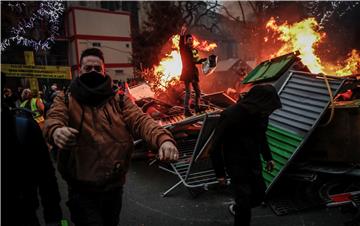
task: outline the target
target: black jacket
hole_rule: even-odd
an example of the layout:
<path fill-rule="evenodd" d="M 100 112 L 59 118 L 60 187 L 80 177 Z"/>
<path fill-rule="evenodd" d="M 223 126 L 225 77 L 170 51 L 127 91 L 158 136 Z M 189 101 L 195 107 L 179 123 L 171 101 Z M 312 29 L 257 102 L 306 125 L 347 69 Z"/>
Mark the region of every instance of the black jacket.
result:
<path fill-rule="evenodd" d="M 229 107 L 221 113 L 218 125 L 215 131 L 211 154 L 215 171 L 218 177 L 225 177 L 224 165 L 231 179 L 232 183 L 239 187 L 250 187 L 251 189 L 247 195 L 252 196 L 251 200 L 254 201 L 253 205 L 258 205 L 262 200 L 265 194 L 266 187 L 262 177 L 262 171 L 261 154 L 265 161 L 272 160 L 271 152 L 267 141 L 266 134 L 268 123 L 268 115 L 273 111 L 281 106 L 280 100 L 274 88 L 268 84 L 264 86 L 255 86 L 244 98 L 234 105 Z"/>
<path fill-rule="evenodd" d="M 196 64 L 200 64 L 205 60 L 203 59 L 198 59 L 194 58 L 193 51 L 197 51 L 198 50 L 192 48 L 185 44 L 185 36 L 180 36 L 179 46 L 180 50 L 181 57 L 182 63 L 182 71 L 180 79 L 181 81 L 192 82 L 194 81 L 197 82 L 199 81 L 199 73 Z"/>
<path fill-rule="evenodd" d="M 223 149 L 224 162 L 226 166 L 233 165 L 243 165 L 244 168 L 258 168 L 261 164 L 260 154 L 263 156 L 264 160 L 268 161 L 272 159 L 270 150 L 267 141 L 265 132 L 268 124 L 268 119 L 269 118 L 254 114 L 250 114 L 248 110 L 241 104 L 235 104 L 222 112 L 215 134 L 214 139 L 213 152 L 220 153 Z"/>
<path fill-rule="evenodd" d="M 2 106 L 2 121 L 4 124 L 2 136 L 3 141 L 2 156 L 5 166 L 5 170 L 3 171 L 5 190 L 5 221 L 4 225 L 15 225 L 17 226 L 28 225 L 37 220 L 36 215 L 36 211 L 39 206 L 38 191 L 41 198 L 41 202 L 44 209 L 44 213 L 45 223 L 58 222 L 62 219 L 62 212 L 60 206 L 60 196 L 54 170 L 47 147 L 38 124 L 34 121 L 31 114 L 23 110 L 15 112 L 9 110 L 8 106 Z"/>

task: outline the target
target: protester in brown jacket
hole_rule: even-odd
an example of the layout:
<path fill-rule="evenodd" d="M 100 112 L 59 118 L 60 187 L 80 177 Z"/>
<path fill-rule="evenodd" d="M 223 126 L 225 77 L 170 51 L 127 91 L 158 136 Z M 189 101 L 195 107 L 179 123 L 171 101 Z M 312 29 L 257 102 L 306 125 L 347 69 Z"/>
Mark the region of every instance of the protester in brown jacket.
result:
<path fill-rule="evenodd" d="M 113 91 L 111 78 L 105 74 L 103 53 L 99 49 L 91 48 L 84 51 L 81 56 L 81 67 L 79 75 L 71 84 L 69 88 L 69 93 L 58 95 L 48 113 L 44 130 L 44 134 L 48 141 L 59 148 L 58 168 L 69 187 L 69 200 L 67 204 L 70 210 L 72 221 L 77 225 L 90 225 L 113 226 L 118 225 L 122 198 L 122 188 L 129 165 L 131 154 L 133 150 L 133 136 L 141 137 L 152 147 L 159 150 L 159 159 L 173 161 L 178 159 L 178 152 L 171 134 L 156 123 L 152 118 L 145 114 L 126 96 L 121 97 Z"/>

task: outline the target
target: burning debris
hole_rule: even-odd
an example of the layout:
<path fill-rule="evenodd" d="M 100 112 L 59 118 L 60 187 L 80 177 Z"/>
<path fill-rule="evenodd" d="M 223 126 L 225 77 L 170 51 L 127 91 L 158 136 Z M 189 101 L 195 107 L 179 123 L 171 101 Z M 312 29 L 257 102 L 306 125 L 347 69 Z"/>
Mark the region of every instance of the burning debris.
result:
<path fill-rule="evenodd" d="M 176 85 L 179 81 L 182 69 L 182 64 L 179 46 L 180 35 L 173 35 L 169 40 L 171 47 L 170 49 L 164 51 L 166 52 L 165 57 L 161 59 L 159 64 L 154 66 L 153 68 L 143 70 L 142 75 L 147 83 L 148 83 L 157 96 L 159 95 L 167 89 L 172 86 Z M 199 39 L 194 36 L 194 48 L 202 52 L 207 52 L 211 51 L 217 47 L 217 43 L 209 43 L 208 41 Z"/>
<path fill-rule="evenodd" d="M 268 53 L 266 59 L 272 59 L 264 61 L 260 64 L 244 78 L 241 84 L 259 83 L 262 79 L 269 80 L 281 76 L 285 78 L 290 70 L 298 70 L 318 74 L 320 73 L 330 75 L 343 76 L 347 76 L 360 73 L 360 56 L 358 50 L 352 49 L 345 60 L 332 63 L 325 61 L 322 53 L 329 53 L 321 48 L 321 44 L 326 40 L 327 36 L 322 30 L 315 18 L 310 18 L 291 24 L 286 23 L 280 24 L 272 17 L 266 24 L 269 35 L 263 39 L 270 47 L 278 49 L 272 49 L 272 53 Z M 176 105 L 181 106 L 183 99 L 183 87 L 179 80 L 182 69 L 182 65 L 179 47 L 180 35 L 174 35 L 169 39 L 169 43 L 164 47 L 165 57 L 161 59 L 159 64 L 147 69 L 143 70 L 142 74 L 144 78 L 154 92 L 154 98 L 175 106 Z M 194 46 L 200 51 L 210 51 L 218 46 L 214 43 L 210 43 L 207 41 L 201 41 L 194 36 Z M 230 89 L 235 92 L 234 96 L 238 96 L 244 90 L 237 87 L 223 87 L 219 84 L 218 87 L 222 87 L 223 91 Z M 222 80 L 224 81 L 229 77 L 227 73 Z M 259 67 L 264 67 L 265 69 L 259 71 Z M 274 68 L 271 71 L 268 67 Z M 206 84 L 201 86 L 206 88 Z M 238 84 L 235 80 L 234 85 Z M 221 90 L 213 90 L 212 92 L 217 91 Z"/>
<path fill-rule="evenodd" d="M 272 31 L 273 35 L 265 38 L 265 42 L 269 42 L 276 39 L 282 42 L 280 47 L 270 55 L 270 59 L 261 63 L 243 79 L 242 84 L 247 87 L 251 87 L 254 83 L 270 82 L 279 90 L 293 71 L 301 71 L 315 74 L 322 73 L 349 77 L 349 75 L 360 72 L 360 61 L 359 52 L 353 49 L 346 60 L 341 63 L 331 64 L 322 60 L 319 53 L 319 44 L 323 42 L 326 37 L 326 33 L 320 31 L 317 21 L 313 18 L 309 18 L 294 24 L 289 24 L 285 23 L 279 26 L 273 17 L 266 24 L 269 33 Z M 138 100 L 137 103 L 143 110 L 164 126 L 184 121 L 185 117 L 182 115 L 183 109 L 182 105 L 184 97 L 184 87 L 179 81 L 182 69 L 182 65 L 179 47 L 180 35 L 175 35 L 169 39 L 168 48 L 163 50 L 166 52 L 165 57 L 161 59 L 160 63 L 149 69 L 143 70 L 142 75 L 154 93 L 150 98 L 143 98 Z M 203 113 L 207 113 L 223 109 L 227 103 L 220 98 L 220 104 L 215 101 L 211 96 L 203 95 L 200 102 L 200 106 L 202 106 Z M 358 87 L 353 87 L 343 90 L 335 99 L 339 101 L 345 99 L 351 94 L 351 100 L 358 95 Z M 216 48 L 216 44 L 205 41 L 200 41 L 195 38 L 195 46 L 201 51 L 209 51 Z"/>
<path fill-rule="evenodd" d="M 342 161 L 346 163 L 359 163 L 358 150 L 351 151 L 353 147 L 358 147 L 358 123 L 354 125 L 341 123 L 351 117 L 352 122 L 358 122 L 360 118 L 360 102 L 360 84 L 356 74 L 360 73 L 360 62 L 359 51 L 355 49 L 351 50 L 347 59 L 340 62 L 332 63 L 326 62 L 320 53 L 320 44 L 327 38 L 326 33 L 322 32 L 316 20 L 311 18 L 292 24 L 285 23 L 280 25 L 271 17 L 266 26 L 269 32 L 273 32 L 272 36 L 265 37 L 264 42 L 281 41 L 280 47 L 274 51 L 242 80 L 243 90 L 248 91 L 253 84 L 266 83 L 272 83 L 279 92 L 283 108 L 273 113 L 270 118 L 270 122 L 267 132 L 267 138 L 277 166 L 276 170 L 271 173 L 265 171 L 263 175 L 267 182 L 269 191 L 283 174 L 288 172 L 287 166 L 300 163 L 294 157 L 298 152 L 307 154 L 306 148 L 310 154 L 306 156 L 305 162 L 310 164 L 313 159 L 324 161 Z M 199 121 L 203 121 L 207 114 L 216 114 L 236 101 L 222 92 L 202 96 L 200 105 L 204 107 L 201 114 L 187 118 L 183 114 L 183 104 L 184 88 L 179 81 L 182 69 L 182 64 L 179 49 L 179 35 L 171 37 L 171 49 L 167 50 L 166 56 L 154 67 L 143 71 L 144 78 L 155 93 L 154 98 L 143 98 L 135 102 L 161 125 L 171 130 L 178 142 L 198 136 L 201 127 Z M 321 131 L 318 123 L 323 119 L 328 119 L 329 108 L 336 108 L 336 117 Z M 216 47 L 216 43 L 211 43 L 195 41 L 200 51 L 208 51 Z M 352 137 L 340 136 L 334 132 L 339 128 L 338 133 L 346 130 L 351 132 Z M 223 83 L 231 76 L 226 69 L 224 75 L 221 79 Z M 292 169 L 291 173 L 299 177 L 304 177 L 302 172 Z M 235 62 L 228 65 L 240 66 L 239 59 Z M 335 168 L 331 167 L 323 172 L 327 173 Z M 233 70 L 235 74 L 240 70 Z M 322 140 L 317 137 L 318 132 Z M 332 94 L 337 94 L 333 99 Z M 310 169 L 311 173 L 317 172 Z M 346 112 L 343 110 L 345 104 Z M 344 103 L 345 99 L 349 103 Z M 314 153 L 319 155 L 314 157 Z M 309 145 L 305 146 L 306 141 Z"/>
<path fill-rule="evenodd" d="M 186 119 L 183 113 L 182 100 L 183 96 L 182 92 L 184 87 L 180 87 L 180 84 L 171 87 L 167 90 L 163 92 L 156 98 L 154 98 L 154 94 L 146 83 L 145 83 L 132 87 L 128 88 L 127 92 L 131 99 L 141 108 L 143 112 L 148 114 L 156 121 L 162 126 L 166 126 L 178 123 Z M 221 93 L 215 93 L 202 96 L 200 100 L 200 106 L 202 113 L 194 117 L 204 117 L 204 113 L 209 113 L 220 110 L 236 102 L 225 94 Z"/>
<path fill-rule="evenodd" d="M 358 50 L 354 49 L 348 54 L 348 58 L 342 62 L 332 63 L 323 61 L 319 52 L 321 52 L 320 45 L 326 38 L 326 33 L 322 32 L 317 21 L 313 18 L 309 18 L 299 22 L 292 24 L 285 23 L 281 25 L 277 24 L 274 18 L 271 18 L 266 25 L 268 32 L 273 31 L 272 37 L 282 42 L 282 44 L 278 51 L 270 55 L 270 58 L 276 57 L 291 52 L 299 51 L 302 63 L 308 67 L 312 73 L 319 73 L 343 76 L 360 73 L 360 59 Z M 270 38 L 265 36 L 264 42 L 268 42 Z"/>
<path fill-rule="evenodd" d="M 138 105 L 142 107 L 144 112 L 146 112 L 159 122 L 163 126 L 181 121 L 186 118 L 183 115 L 184 107 L 183 109 L 184 89 L 183 85 L 180 81 L 180 77 L 182 70 L 182 63 L 179 44 L 180 39 L 180 35 L 174 35 L 169 39 L 169 43 L 164 47 L 165 57 L 161 59 L 160 63 L 150 68 L 145 69 L 140 73 L 150 87 L 154 94 L 153 98 L 144 98 L 138 101 Z M 205 40 L 203 41 L 193 36 L 194 40 L 193 47 L 199 51 L 206 52 L 211 51 L 218 46 L 214 43 L 210 43 Z M 211 112 L 219 109 L 210 106 L 206 101 L 202 100 L 200 102 L 200 110 L 204 113 Z M 209 59 L 206 66 L 207 71 L 211 71 L 213 67 Z M 216 58 L 216 56 L 212 56 L 212 62 L 214 57 Z"/>

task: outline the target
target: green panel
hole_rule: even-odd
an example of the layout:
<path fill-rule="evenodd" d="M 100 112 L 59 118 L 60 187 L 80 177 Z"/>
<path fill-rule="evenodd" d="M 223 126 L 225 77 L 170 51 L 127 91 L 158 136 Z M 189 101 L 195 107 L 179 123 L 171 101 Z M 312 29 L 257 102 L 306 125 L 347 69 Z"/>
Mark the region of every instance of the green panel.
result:
<path fill-rule="evenodd" d="M 269 186 L 274 179 L 284 167 L 288 161 L 302 141 L 303 137 L 299 135 L 294 133 L 275 126 L 270 124 L 269 125 L 266 133 L 270 149 L 272 153 L 273 159 L 275 163 L 275 169 L 271 172 L 263 171 L 263 176 L 265 180 L 266 185 Z M 263 161 L 263 165 L 265 168 L 265 161 Z"/>
<path fill-rule="evenodd" d="M 246 76 L 243 81 L 244 84 L 258 82 L 268 80 L 275 79 L 285 73 L 296 59 L 296 55 L 292 53 L 290 54 L 284 55 L 261 63 Z"/>

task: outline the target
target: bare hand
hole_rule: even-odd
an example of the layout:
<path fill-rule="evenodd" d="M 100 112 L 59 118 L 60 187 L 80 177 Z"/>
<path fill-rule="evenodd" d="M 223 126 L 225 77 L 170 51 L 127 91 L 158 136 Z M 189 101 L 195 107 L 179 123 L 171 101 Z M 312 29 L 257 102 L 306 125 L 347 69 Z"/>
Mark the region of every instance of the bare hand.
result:
<path fill-rule="evenodd" d="M 173 143 L 169 141 L 165 141 L 160 147 L 159 152 L 159 159 L 161 160 L 170 161 L 174 161 L 178 160 L 179 156 L 179 155 L 178 151 L 176 147 Z"/>
<path fill-rule="evenodd" d="M 78 130 L 68 127 L 60 127 L 62 128 L 58 128 L 54 131 L 53 136 L 54 143 L 61 149 L 68 149 L 76 145 L 76 137 L 78 134 L 79 133 Z"/>
<path fill-rule="evenodd" d="M 186 24 L 182 25 L 180 35 L 184 35 L 187 29 L 185 25 Z"/>
<path fill-rule="evenodd" d="M 203 63 L 203 62 L 207 61 L 207 58 L 203 58 L 199 60 L 199 63 Z"/>
<path fill-rule="evenodd" d="M 267 161 L 265 168 L 268 172 L 274 171 L 272 170 L 275 168 L 275 164 L 273 160 L 269 160 L 271 161 Z"/>

